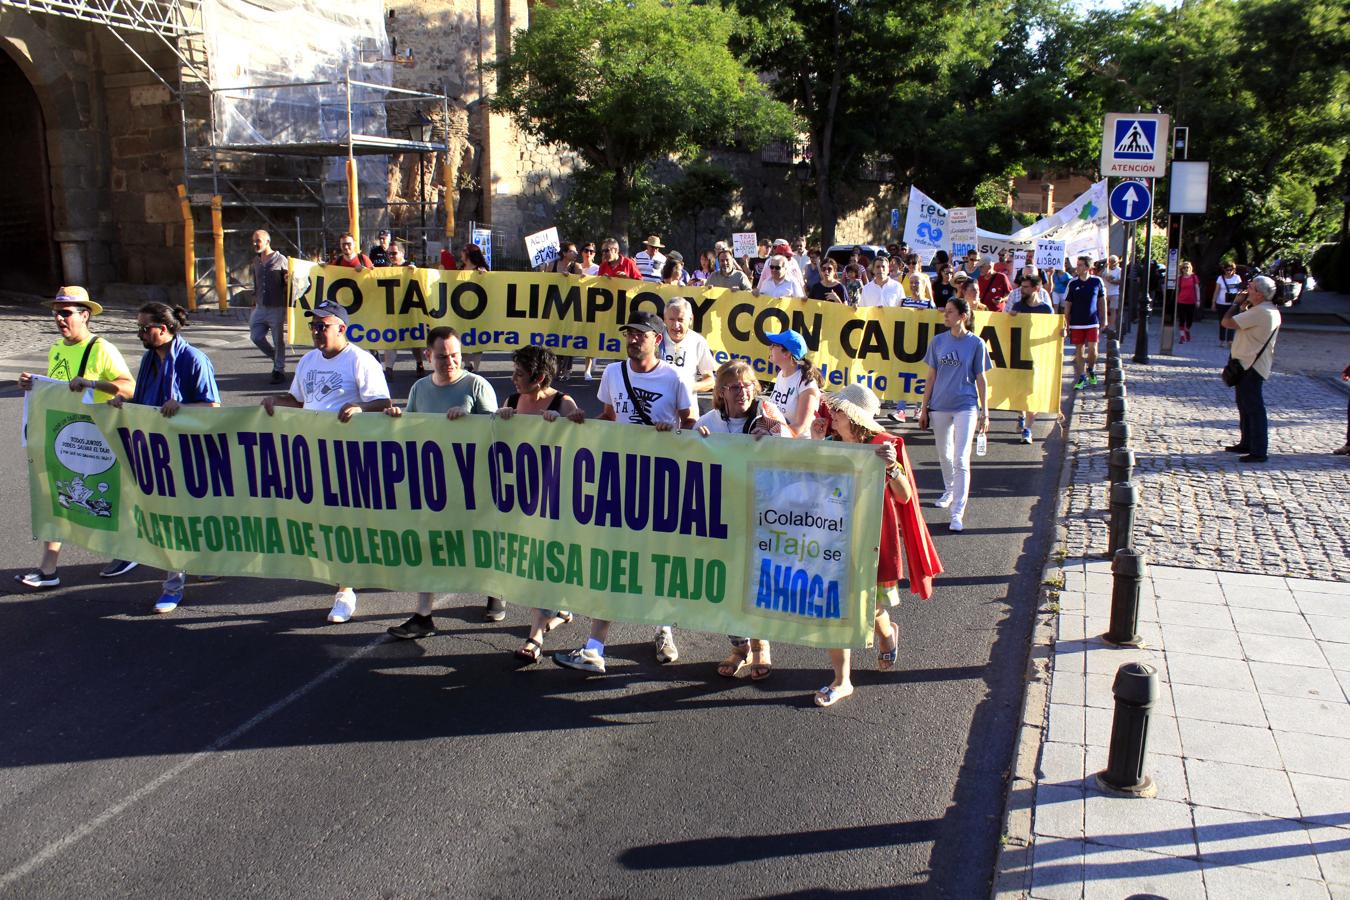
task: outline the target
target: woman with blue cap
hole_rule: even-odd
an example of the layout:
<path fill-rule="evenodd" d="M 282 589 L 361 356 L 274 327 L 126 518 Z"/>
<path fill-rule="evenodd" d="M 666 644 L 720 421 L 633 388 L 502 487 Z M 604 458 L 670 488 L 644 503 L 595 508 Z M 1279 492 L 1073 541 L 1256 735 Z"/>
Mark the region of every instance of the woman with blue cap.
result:
<path fill-rule="evenodd" d="M 811 429 L 820 401 L 823 378 L 820 372 L 808 358 L 808 348 L 802 335 L 792 329 L 768 336 L 770 360 L 779 370 L 770 397 L 776 407 L 781 410 L 787 421 L 785 436 L 810 439 Z"/>

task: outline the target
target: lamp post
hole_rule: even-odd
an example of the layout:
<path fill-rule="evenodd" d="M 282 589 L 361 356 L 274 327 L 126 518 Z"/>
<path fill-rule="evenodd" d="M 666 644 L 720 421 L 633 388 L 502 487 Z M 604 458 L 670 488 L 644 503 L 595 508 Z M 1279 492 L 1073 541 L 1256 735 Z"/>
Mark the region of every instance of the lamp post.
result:
<path fill-rule="evenodd" d="M 811 176 L 811 163 L 808 157 L 804 156 L 794 166 L 799 188 L 799 226 L 798 235 L 805 235 L 805 216 L 804 212 L 805 202 L 805 190 Z"/>
<path fill-rule="evenodd" d="M 426 219 L 425 182 L 425 151 L 419 151 L 419 200 L 421 235 L 421 257 L 424 265 L 426 261 L 427 242 Z M 409 135 L 411 140 L 423 144 L 431 143 L 433 134 L 434 122 L 420 109 L 415 111 L 414 115 L 409 125 Z"/>

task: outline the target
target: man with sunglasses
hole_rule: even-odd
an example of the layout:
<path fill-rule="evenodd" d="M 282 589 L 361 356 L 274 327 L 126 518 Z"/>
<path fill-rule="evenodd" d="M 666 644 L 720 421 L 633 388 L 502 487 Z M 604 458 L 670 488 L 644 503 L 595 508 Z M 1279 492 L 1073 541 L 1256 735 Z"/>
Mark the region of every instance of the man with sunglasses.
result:
<path fill-rule="evenodd" d="M 323 300 L 304 315 L 311 320 L 309 325 L 315 349 L 306 353 L 297 366 L 290 390 L 282 394 L 265 396 L 260 403 L 270 417 L 278 406 L 320 411 L 336 411 L 338 420 L 345 423 L 360 412 L 380 412 L 391 405 L 389 388 L 381 364 L 371 353 L 350 343 L 345 335 L 349 319 L 346 309 L 334 300 Z M 354 591 L 349 587 L 339 585 L 328 621 L 337 625 L 348 621 L 355 612 L 357 600 Z"/>
<path fill-rule="evenodd" d="M 788 259 L 780 254 L 775 254 L 769 257 L 766 267 L 767 275 L 752 292 L 755 296 L 780 297 L 803 297 L 805 292 L 800 289 L 797 283 L 788 276 Z"/>
<path fill-rule="evenodd" d="M 633 259 L 622 254 L 616 239 L 607 237 L 601 244 L 601 252 L 602 258 L 597 270 L 597 275 L 604 277 L 612 277 L 629 278 L 635 280 L 644 280 Z"/>
<path fill-rule="evenodd" d="M 253 232 L 252 241 L 256 256 L 251 268 L 253 280 L 254 310 L 250 317 L 250 339 L 265 357 L 272 359 L 273 365 L 270 383 L 279 385 L 284 379 L 286 354 L 285 323 L 287 308 L 286 281 L 288 274 L 288 262 L 285 255 L 273 249 L 270 243 L 270 233 L 261 229 Z"/>
<path fill-rule="evenodd" d="M 330 264 L 348 267 L 358 271 L 375 267 L 369 256 L 358 251 L 354 236 L 349 233 L 344 233 L 339 236 L 338 244 L 339 248 L 338 252 L 333 258 Z"/>
<path fill-rule="evenodd" d="M 88 324 L 91 316 L 102 313 L 102 306 L 90 298 L 82 286 L 61 287 L 50 304 L 56 329 L 62 338 L 50 348 L 47 377 L 67 382 L 71 391 L 89 393 L 93 402 L 106 402 L 114 396 L 131 397 L 135 384 L 124 358 L 111 343 L 91 333 Z M 61 545 L 60 541 L 47 541 L 39 567 L 29 572 L 15 576 L 15 580 L 26 587 L 40 589 L 60 586 L 57 566 Z M 130 571 L 138 565 L 132 561 L 114 560 L 99 573 L 103 577 L 114 577 Z M 22 372 L 19 379 L 21 390 L 31 391 L 34 381 L 33 373 Z"/>

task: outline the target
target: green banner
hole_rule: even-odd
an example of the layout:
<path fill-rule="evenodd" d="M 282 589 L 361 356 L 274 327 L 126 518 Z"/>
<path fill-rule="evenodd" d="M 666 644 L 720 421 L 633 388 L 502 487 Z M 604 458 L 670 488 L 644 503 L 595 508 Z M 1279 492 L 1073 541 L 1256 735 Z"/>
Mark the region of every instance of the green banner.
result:
<path fill-rule="evenodd" d="M 29 462 L 33 531 L 38 538 L 73 542 L 98 553 L 190 573 L 285 578 L 390 590 L 493 593 L 521 605 L 558 608 L 625 622 L 659 624 L 823 647 L 870 645 L 884 472 L 872 446 L 675 432 L 598 421 L 549 423 L 536 416 L 446 418 L 442 416 L 363 414 L 344 424 L 334 414 L 280 408 L 269 418 L 260 407 L 184 408 L 172 420 L 145 406 L 86 406 L 63 385 L 39 385 L 30 396 Z"/>

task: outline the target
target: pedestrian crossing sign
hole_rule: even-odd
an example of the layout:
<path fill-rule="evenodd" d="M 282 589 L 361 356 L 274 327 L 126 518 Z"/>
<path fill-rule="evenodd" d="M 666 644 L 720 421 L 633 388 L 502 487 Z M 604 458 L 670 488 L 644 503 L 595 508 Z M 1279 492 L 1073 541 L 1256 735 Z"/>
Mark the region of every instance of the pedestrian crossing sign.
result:
<path fill-rule="evenodd" d="M 1103 129 L 1101 171 L 1103 176 L 1119 176 L 1135 178 L 1160 177 L 1165 175 L 1170 117 L 1164 114 L 1112 113 L 1106 116 Z"/>
<path fill-rule="evenodd" d="M 1151 159 L 1156 145 L 1157 129 L 1157 122 L 1152 120 L 1122 119 L 1115 121 L 1115 155 L 1117 159 Z"/>

